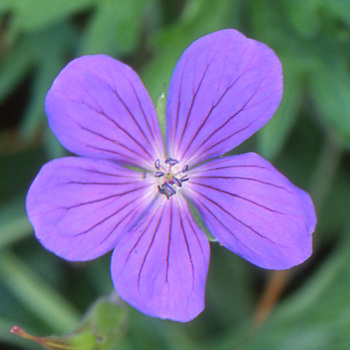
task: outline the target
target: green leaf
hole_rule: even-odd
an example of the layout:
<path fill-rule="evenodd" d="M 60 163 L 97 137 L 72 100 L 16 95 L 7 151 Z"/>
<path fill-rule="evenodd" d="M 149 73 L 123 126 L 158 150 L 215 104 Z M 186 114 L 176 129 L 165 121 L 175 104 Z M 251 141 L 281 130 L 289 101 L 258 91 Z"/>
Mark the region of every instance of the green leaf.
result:
<path fill-rule="evenodd" d="M 42 320 L 54 329 L 61 331 L 66 331 L 74 327 L 78 321 L 78 314 L 74 307 L 71 305 L 49 285 L 44 281 L 32 270 L 25 265 L 25 263 L 9 252 L 0 251 L 0 278 L 7 287 L 22 303 Z"/>
<path fill-rule="evenodd" d="M 33 49 L 31 41 L 21 39 L 17 44 L 13 50 L 9 54 L 5 56 L 1 63 L 0 68 L 0 105 L 4 100 L 5 98 L 11 94 L 11 93 L 17 86 L 26 76 L 33 64 L 35 59 L 35 53 Z"/>
<path fill-rule="evenodd" d="M 61 144 L 48 126 L 45 129 L 44 136 L 45 154 L 46 152 L 47 159 L 52 160 L 50 159 L 60 158 L 68 155 L 67 151 Z"/>
<path fill-rule="evenodd" d="M 202 217 L 191 201 L 188 201 L 188 205 L 192 216 L 201 230 L 205 233 L 209 241 L 215 242 L 216 240 L 216 239 L 211 233 L 205 224 L 202 218 Z"/>
<path fill-rule="evenodd" d="M 350 72 L 340 66 L 335 67 L 331 66 L 328 66 L 321 64 L 312 71 L 311 70 L 310 84 L 311 92 L 319 115 L 326 125 L 326 127 L 333 129 L 338 138 L 343 142 L 346 147 L 350 148 L 350 87 L 349 83 L 350 79 Z"/>
<path fill-rule="evenodd" d="M 11 2 L 13 1 L 9 0 L 2 0 L 0 3 L 0 14 L 10 10 L 11 8 Z"/>
<path fill-rule="evenodd" d="M 11 332 L 24 338 L 38 343 L 47 349 L 52 350 L 66 349 L 67 350 L 114 350 L 123 335 L 123 327 L 125 319 L 124 310 L 114 301 L 105 299 L 101 299 L 94 304 L 88 314 L 84 319 L 80 328 L 76 331 L 63 336 L 38 337 L 29 334 L 17 326 L 12 327 Z"/>
<path fill-rule="evenodd" d="M 350 282 L 350 243 L 348 238 L 344 245 L 344 241 L 323 264 L 318 271 L 297 294 L 279 307 L 260 332 L 245 349 L 250 350 L 256 349 L 263 350 L 277 350 L 282 349 L 287 350 L 302 349 L 315 350 L 344 349 L 348 348 L 350 321 L 349 317 L 350 311 L 349 296 Z M 346 237 L 349 238 L 349 228 Z"/>
<path fill-rule="evenodd" d="M 130 53 L 136 46 L 141 38 L 140 32 L 142 28 L 142 18 L 146 8 L 154 0 L 130 0 L 126 1 L 120 0 L 106 0 L 100 1 L 84 34 L 82 46 L 80 50 L 81 54 L 95 54 L 102 53 L 112 55 L 121 55 Z"/>
<path fill-rule="evenodd" d="M 87 9 L 98 0 L 31 0 L 17 0 L 11 2 L 12 6 L 12 12 L 14 17 L 13 22 L 13 26 L 18 32 L 23 31 L 34 31 L 69 17 L 75 13 Z"/>
<path fill-rule="evenodd" d="M 28 236 L 32 232 L 32 228 L 27 218 L 24 206 L 24 199 L 20 198 L 12 201 L 8 201 L 5 205 L 0 207 L 0 250 L 6 248 L 11 245 Z"/>
<path fill-rule="evenodd" d="M 172 71 L 177 61 L 186 47 L 190 45 L 195 40 L 204 35 L 214 31 L 232 26 L 232 22 L 235 18 L 234 15 L 238 16 L 238 12 L 232 11 L 239 1 L 226 0 L 222 0 L 219 7 L 216 2 L 211 0 L 193 0 L 187 2 L 182 14 L 178 21 L 168 28 L 156 34 L 151 43 L 155 52 L 155 57 L 144 69 L 142 73 L 142 77 L 153 100 L 157 99 L 163 89 L 164 84 L 168 85 Z"/>
<path fill-rule="evenodd" d="M 125 309 L 121 307 L 118 303 L 118 299 L 116 294 L 114 294 L 114 300 L 103 299 L 98 301 L 94 306 L 92 310 L 88 316 L 88 322 L 90 325 L 91 329 L 97 336 L 99 340 L 99 349 L 103 350 L 114 349 L 121 339 L 123 335 L 125 319 Z"/>
<path fill-rule="evenodd" d="M 330 1 L 324 0 L 320 0 L 324 10 L 333 20 L 337 19 L 341 19 L 342 20 L 349 25 L 350 25 L 350 0 Z"/>
<path fill-rule="evenodd" d="M 47 124 L 44 111 L 44 103 L 46 94 L 58 73 L 66 63 L 66 53 L 73 45 L 73 40 L 75 37 L 75 33 L 69 25 L 62 24 L 58 26 L 53 26 L 49 29 L 42 32 L 27 35 L 27 40 L 31 41 L 33 50 L 36 58 L 35 62 L 36 72 L 32 81 L 32 87 L 30 91 L 30 97 L 28 105 L 25 110 L 19 131 L 22 138 L 27 141 L 32 141 L 36 137 L 41 126 Z M 46 49 L 50 46 L 50 50 Z"/>
<path fill-rule="evenodd" d="M 292 0 L 294 1 L 287 0 L 283 0 L 284 9 L 287 15 L 286 17 L 290 22 L 291 25 L 303 36 L 307 37 L 311 37 L 316 34 L 320 26 L 319 9 L 320 4 L 321 0 L 307 0 L 309 1 L 301 0 Z"/>

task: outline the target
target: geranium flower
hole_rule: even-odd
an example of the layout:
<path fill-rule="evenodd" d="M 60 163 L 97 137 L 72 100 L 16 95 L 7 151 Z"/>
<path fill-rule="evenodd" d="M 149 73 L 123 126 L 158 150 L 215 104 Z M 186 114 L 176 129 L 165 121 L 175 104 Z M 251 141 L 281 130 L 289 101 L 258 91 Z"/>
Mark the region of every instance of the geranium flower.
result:
<path fill-rule="evenodd" d="M 316 221 L 313 204 L 308 194 L 292 184 L 267 161 L 253 153 L 220 157 L 244 141 L 259 129 L 272 117 L 280 102 L 282 94 L 282 72 L 280 63 L 273 51 L 263 44 L 247 38 L 235 30 L 227 29 L 210 34 L 196 41 L 184 52 L 176 66 L 169 85 L 166 112 L 166 149 L 163 145 L 162 135 L 154 106 L 138 75 L 128 66 L 106 55 L 83 56 L 72 61 L 61 71 L 48 92 L 45 103 L 50 127 L 62 144 L 71 152 L 80 156 L 56 159 L 43 166 L 30 188 L 27 198 L 27 210 L 37 238 L 45 248 L 70 261 L 84 261 L 96 258 L 112 250 L 111 273 L 115 288 L 122 299 L 148 315 L 185 322 L 197 316 L 204 309 L 204 294 L 210 254 L 208 239 L 193 217 L 189 203 L 198 211 L 210 232 L 220 244 L 252 263 L 266 269 L 286 269 L 301 263 L 310 256 L 312 249 L 312 234 Z"/>

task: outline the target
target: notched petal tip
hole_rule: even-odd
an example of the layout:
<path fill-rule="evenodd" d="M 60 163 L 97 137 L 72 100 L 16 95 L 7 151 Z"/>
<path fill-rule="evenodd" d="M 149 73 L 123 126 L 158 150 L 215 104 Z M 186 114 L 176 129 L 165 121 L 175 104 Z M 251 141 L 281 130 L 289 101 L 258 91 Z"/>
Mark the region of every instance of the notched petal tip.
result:
<path fill-rule="evenodd" d="M 154 106 L 146 90 L 137 74 L 128 66 L 117 60 L 105 55 L 81 56 L 70 62 L 58 75 L 47 94 L 45 102 L 45 107 L 51 129 L 63 145 L 70 151 L 78 155 L 97 158 L 110 159 L 127 164 L 139 166 L 152 163 L 158 157 L 163 157 L 163 142 Z"/>
<path fill-rule="evenodd" d="M 265 45 L 254 40 L 247 38 L 236 30 L 228 29 L 207 35 L 197 40 L 186 49 L 176 66 L 169 85 L 167 111 L 168 115 L 167 134 L 170 143 L 168 149 L 170 154 L 176 157 L 197 162 L 220 155 L 230 150 L 248 138 L 265 124 L 273 115 L 281 101 L 282 93 L 282 72 L 281 63 L 273 51 Z"/>
<path fill-rule="evenodd" d="M 158 197 L 157 203 L 153 206 L 153 212 L 143 219 L 116 247 L 112 255 L 111 272 L 114 285 L 121 298 L 142 312 L 150 316 L 182 322 L 188 322 L 197 316 L 204 309 L 204 293 L 209 261 L 209 244 L 205 234 L 201 231 L 192 218 L 186 203 L 180 196 L 176 195 L 167 200 L 162 196 Z"/>
<path fill-rule="evenodd" d="M 268 269 L 286 269 L 300 264 L 310 257 L 312 250 L 312 235 L 316 222 L 316 216 L 314 207 L 310 197 L 307 193 L 295 186 L 268 162 L 254 153 L 240 155 L 214 160 L 193 170 L 191 174 L 191 181 L 186 188 L 188 195 L 202 216 L 205 223 L 216 239 L 228 249 L 256 265 Z"/>

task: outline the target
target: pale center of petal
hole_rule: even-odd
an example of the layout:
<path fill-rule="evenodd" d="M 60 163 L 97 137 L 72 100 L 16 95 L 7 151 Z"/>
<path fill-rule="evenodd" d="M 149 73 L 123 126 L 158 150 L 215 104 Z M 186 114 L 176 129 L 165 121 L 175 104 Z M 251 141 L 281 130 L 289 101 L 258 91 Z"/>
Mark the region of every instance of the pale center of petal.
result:
<path fill-rule="evenodd" d="M 177 189 L 182 187 L 183 183 L 190 179 L 186 173 L 189 169 L 188 165 L 181 165 L 177 159 L 171 158 L 167 158 L 163 165 L 159 159 L 154 162 L 155 171 L 154 175 L 157 181 L 157 185 L 159 193 L 165 195 L 168 199 L 177 193 Z"/>

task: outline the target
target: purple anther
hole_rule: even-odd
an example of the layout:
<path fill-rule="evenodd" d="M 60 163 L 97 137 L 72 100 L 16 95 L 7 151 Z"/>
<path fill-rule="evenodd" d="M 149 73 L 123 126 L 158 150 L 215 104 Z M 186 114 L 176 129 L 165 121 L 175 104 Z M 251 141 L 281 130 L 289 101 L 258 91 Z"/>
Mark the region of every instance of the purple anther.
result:
<path fill-rule="evenodd" d="M 158 190 L 160 194 L 163 194 L 167 196 L 168 199 L 170 196 L 164 187 L 164 183 L 162 186 L 158 185 Z"/>
<path fill-rule="evenodd" d="M 185 175 L 181 177 L 180 180 L 182 182 L 188 181 L 189 179 L 190 178 L 186 175 Z"/>
<path fill-rule="evenodd" d="M 173 180 L 178 187 L 182 187 L 182 182 L 181 184 L 180 180 L 175 177 L 173 177 Z"/>
<path fill-rule="evenodd" d="M 169 159 L 166 159 L 165 163 L 170 165 L 172 166 L 178 164 L 179 162 L 178 160 L 171 158 L 167 158 Z"/>
<path fill-rule="evenodd" d="M 176 194 L 176 190 L 167 182 L 166 181 L 163 185 L 163 187 L 166 191 L 170 193 L 170 196 L 174 194 Z"/>
<path fill-rule="evenodd" d="M 155 177 L 159 178 L 160 177 L 164 176 L 166 174 L 163 172 L 159 171 L 155 173 Z"/>
<path fill-rule="evenodd" d="M 187 165 L 185 165 L 182 170 L 183 173 L 187 171 L 189 168 L 189 166 Z"/>
<path fill-rule="evenodd" d="M 154 164 L 155 168 L 159 170 L 160 168 L 160 161 L 161 160 L 157 159 Z"/>

